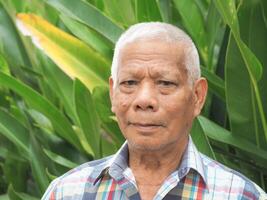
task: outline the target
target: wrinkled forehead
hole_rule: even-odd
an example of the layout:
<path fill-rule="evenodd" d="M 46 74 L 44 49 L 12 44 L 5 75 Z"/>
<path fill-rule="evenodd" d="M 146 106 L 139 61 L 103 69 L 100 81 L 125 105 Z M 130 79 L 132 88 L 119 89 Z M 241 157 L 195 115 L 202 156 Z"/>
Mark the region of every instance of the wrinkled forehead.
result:
<path fill-rule="evenodd" d="M 187 74 L 187 69 L 185 65 L 186 53 L 187 44 L 183 42 L 176 42 L 178 43 L 164 41 L 156 39 L 139 39 L 139 40 L 129 43 L 123 46 L 120 53 L 118 67 L 118 72 L 124 67 L 133 61 L 136 63 L 140 62 L 141 63 L 146 63 L 149 65 L 158 64 L 162 64 L 162 72 L 169 73 L 167 67 L 164 67 L 164 65 L 172 66 L 176 66 L 179 73 L 183 74 Z"/>

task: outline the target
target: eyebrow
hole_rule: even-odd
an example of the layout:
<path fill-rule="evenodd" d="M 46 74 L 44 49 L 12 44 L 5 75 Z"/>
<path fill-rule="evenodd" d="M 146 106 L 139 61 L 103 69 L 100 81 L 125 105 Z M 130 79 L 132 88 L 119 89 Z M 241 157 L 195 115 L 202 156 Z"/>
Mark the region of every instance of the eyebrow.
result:
<path fill-rule="evenodd" d="M 157 70 L 152 72 L 152 78 L 169 78 L 177 80 L 180 80 L 182 75 L 179 71 L 178 69 L 175 73 L 173 71 L 167 70 Z M 133 68 L 122 69 L 121 71 L 121 75 L 124 76 L 131 76 L 135 78 L 141 77 L 144 71 L 142 69 L 138 69 L 133 67 Z"/>

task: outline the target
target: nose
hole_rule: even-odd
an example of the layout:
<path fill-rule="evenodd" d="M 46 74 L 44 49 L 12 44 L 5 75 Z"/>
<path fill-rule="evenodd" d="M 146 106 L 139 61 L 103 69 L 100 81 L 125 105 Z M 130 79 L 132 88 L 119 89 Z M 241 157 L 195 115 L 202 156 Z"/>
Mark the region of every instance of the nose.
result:
<path fill-rule="evenodd" d="M 151 83 L 144 83 L 140 85 L 136 94 L 136 97 L 133 104 L 136 111 L 150 111 L 154 112 L 158 110 L 158 103 L 157 96 L 157 92 L 153 86 L 153 84 Z"/>

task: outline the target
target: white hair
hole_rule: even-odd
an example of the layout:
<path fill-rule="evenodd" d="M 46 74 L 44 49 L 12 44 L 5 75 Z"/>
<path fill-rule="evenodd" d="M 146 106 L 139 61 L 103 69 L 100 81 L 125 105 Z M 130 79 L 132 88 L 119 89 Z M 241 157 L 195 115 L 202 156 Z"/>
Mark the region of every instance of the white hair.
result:
<path fill-rule="evenodd" d="M 143 23 L 140 23 L 133 25 L 122 34 L 116 43 L 114 53 L 111 70 L 111 75 L 114 81 L 114 88 L 117 83 L 117 77 L 119 65 L 120 61 L 121 51 L 127 44 L 143 39 L 159 39 L 168 43 L 178 44 L 182 42 L 186 45 L 184 50 L 185 52 L 185 65 L 187 72 L 188 80 L 190 84 L 193 84 L 195 80 L 197 80 L 200 76 L 200 68 L 199 57 L 197 49 L 192 40 L 186 33 L 177 27 L 172 25 L 161 22 L 147 22 Z"/>

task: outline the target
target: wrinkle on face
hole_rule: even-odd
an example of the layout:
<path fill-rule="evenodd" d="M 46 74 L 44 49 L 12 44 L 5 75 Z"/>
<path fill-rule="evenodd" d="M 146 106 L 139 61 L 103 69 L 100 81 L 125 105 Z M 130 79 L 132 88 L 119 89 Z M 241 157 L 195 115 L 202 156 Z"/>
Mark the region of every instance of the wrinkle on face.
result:
<path fill-rule="evenodd" d="M 187 71 L 184 65 L 184 55 L 183 44 L 178 45 L 174 45 L 164 42 L 147 41 L 142 43 L 138 42 L 129 44 L 122 51 L 118 73 L 118 85 L 114 88 L 112 98 L 113 111 L 117 117 L 119 125 L 125 137 L 128 141 L 130 145 L 140 148 L 149 149 L 155 149 L 164 148 L 168 145 L 176 143 L 182 138 L 187 135 L 194 117 L 193 112 L 194 107 L 193 102 L 193 96 L 192 89 L 187 80 Z M 141 132 L 132 125 L 131 122 L 160 123 L 165 125 L 148 134 Z M 138 85 L 130 93 L 126 93 L 120 90 L 120 82 L 131 79 L 138 80 Z M 164 79 L 172 81 L 178 84 L 170 92 L 163 94 L 160 89 L 161 85 L 159 86 L 157 81 Z M 145 110 L 141 109 L 135 109 L 134 105 L 139 104 L 141 100 L 159 107 L 155 110 L 149 109 Z"/>

